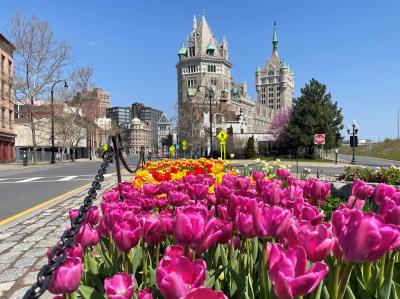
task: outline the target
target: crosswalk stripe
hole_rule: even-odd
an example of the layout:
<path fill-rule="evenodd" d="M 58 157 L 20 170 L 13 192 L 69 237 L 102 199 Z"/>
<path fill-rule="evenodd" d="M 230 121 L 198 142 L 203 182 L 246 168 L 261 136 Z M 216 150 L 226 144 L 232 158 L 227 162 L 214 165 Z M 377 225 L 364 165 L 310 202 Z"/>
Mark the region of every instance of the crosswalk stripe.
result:
<path fill-rule="evenodd" d="M 104 177 L 108 177 L 112 176 L 112 174 L 104 174 Z"/>
<path fill-rule="evenodd" d="M 56 181 L 69 181 L 73 179 L 79 177 L 77 176 L 67 176 L 63 178 Z"/>
<path fill-rule="evenodd" d="M 17 183 L 29 182 L 41 179 L 42 178 L 44 177 L 31 177 L 33 178 L 29 178 L 24 180 L 17 181 Z"/>

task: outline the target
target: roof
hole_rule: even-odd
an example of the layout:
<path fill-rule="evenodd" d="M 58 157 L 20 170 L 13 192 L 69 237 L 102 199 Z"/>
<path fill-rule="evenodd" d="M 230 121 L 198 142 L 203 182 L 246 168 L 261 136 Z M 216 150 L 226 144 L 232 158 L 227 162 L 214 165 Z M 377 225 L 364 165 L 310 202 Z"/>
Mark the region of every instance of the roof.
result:
<path fill-rule="evenodd" d="M 160 118 L 158 122 L 158 124 L 169 124 L 171 123 L 169 119 L 167 117 L 165 113 L 163 113 Z"/>
<path fill-rule="evenodd" d="M 9 50 L 10 54 L 9 52 L 10 55 L 11 56 L 12 56 L 12 51 L 13 52 L 16 48 L 4 35 L 0 33 L 0 41 L 2 41 L 6 43 L 10 48 L 11 49 L 3 49 L 6 50 L 4 51 Z"/>
<path fill-rule="evenodd" d="M 197 48 L 198 53 L 201 55 L 207 55 L 206 51 L 209 50 L 215 50 L 215 46 L 218 45 L 218 41 L 217 41 L 208 24 L 204 15 L 202 15 L 201 19 L 195 30 L 192 34 L 192 39 L 194 37 Z M 216 51 L 216 56 L 220 56 L 220 52 Z M 208 48 L 211 47 L 213 48 Z"/>

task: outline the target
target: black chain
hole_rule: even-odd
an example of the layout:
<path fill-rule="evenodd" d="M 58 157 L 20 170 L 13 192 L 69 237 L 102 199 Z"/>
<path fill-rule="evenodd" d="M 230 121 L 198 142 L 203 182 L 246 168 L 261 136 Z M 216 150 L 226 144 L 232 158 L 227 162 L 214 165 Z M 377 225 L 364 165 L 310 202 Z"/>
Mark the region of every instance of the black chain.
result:
<path fill-rule="evenodd" d="M 64 263 L 67 258 L 65 250 L 68 247 L 73 247 L 75 236 L 79 231 L 88 211 L 92 206 L 92 202 L 97 196 L 97 192 L 101 187 L 101 182 L 104 181 L 104 175 L 111 162 L 113 164 L 114 154 L 109 141 L 108 146 L 103 155 L 103 161 L 97 175 L 96 175 L 91 187 L 88 191 L 88 193 L 79 209 L 79 215 L 71 220 L 71 228 L 63 233 L 61 237 L 61 241 L 57 246 L 53 247 L 49 256 L 49 262 L 42 267 L 37 276 L 37 281 L 24 295 L 23 299 L 27 299 L 38 298 L 47 290 L 52 278 L 54 272 L 60 265 Z"/>

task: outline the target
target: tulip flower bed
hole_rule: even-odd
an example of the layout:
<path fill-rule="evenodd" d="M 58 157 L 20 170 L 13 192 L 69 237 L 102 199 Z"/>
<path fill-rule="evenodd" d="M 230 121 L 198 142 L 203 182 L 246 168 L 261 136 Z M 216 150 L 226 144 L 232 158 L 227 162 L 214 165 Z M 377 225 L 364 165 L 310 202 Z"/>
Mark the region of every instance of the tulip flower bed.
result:
<path fill-rule="evenodd" d="M 351 181 L 356 179 L 360 179 L 368 182 L 379 183 L 384 183 L 392 185 L 400 185 L 400 167 L 390 166 L 392 167 L 385 168 L 383 167 L 375 169 L 371 169 L 363 167 L 345 167 L 344 171 L 338 176 L 338 180 Z"/>
<path fill-rule="evenodd" d="M 292 176 L 289 170 L 278 168 L 274 174 L 254 171 L 250 177 L 241 176 L 221 161 L 203 159 L 151 162 L 138 172 L 133 182 L 124 183 L 104 193 L 101 205 L 101 218 L 96 207 L 92 207 L 76 239 L 75 246 L 68 249 L 66 262 L 57 269 L 49 288 L 51 292 L 73 298 L 78 294 L 84 298 L 139 299 L 162 298 L 168 299 L 259 298 L 400 298 L 400 191 L 391 186 L 381 184 L 374 188 L 359 180 L 354 181 L 350 198 L 342 202 L 329 219 L 325 219 L 323 208 L 330 195 L 330 183 L 311 179 L 305 181 Z M 70 218 L 76 217 L 76 210 L 71 210 Z"/>

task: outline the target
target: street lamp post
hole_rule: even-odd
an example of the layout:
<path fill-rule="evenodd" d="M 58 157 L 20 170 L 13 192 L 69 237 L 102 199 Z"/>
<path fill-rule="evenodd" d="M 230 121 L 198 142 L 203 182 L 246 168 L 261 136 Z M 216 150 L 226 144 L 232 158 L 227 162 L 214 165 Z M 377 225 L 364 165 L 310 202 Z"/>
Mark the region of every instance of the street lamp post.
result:
<path fill-rule="evenodd" d="M 352 148 L 352 157 L 351 164 L 356 164 L 355 155 L 355 148 L 357 144 L 356 138 L 357 136 L 358 130 L 358 126 L 355 120 L 353 120 L 352 124 L 348 126 L 347 127 L 347 131 L 350 136 L 351 140 L 350 141 L 350 145 Z"/>
<path fill-rule="evenodd" d="M 52 144 L 51 153 L 51 164 L 55 164 L 56 163 L 55 159 L 55 155 L 54 151 L 55 147 L 55 131 L 54 127 L 55 123 L 54 106 L 54 89 L 55 85 L 59 83 L 64 82 L 64 87 L 67 88 L 68 86 L 67 82 L 64 80 L 59 80 L 55 82 L 54 82 L 51 89 L 51 107 L 52 111 L 51 128 L 51 146 Z"/>

